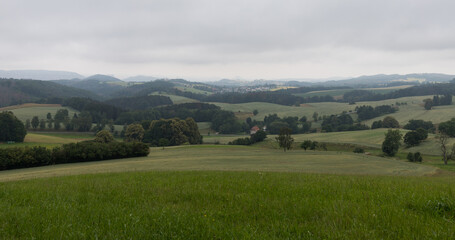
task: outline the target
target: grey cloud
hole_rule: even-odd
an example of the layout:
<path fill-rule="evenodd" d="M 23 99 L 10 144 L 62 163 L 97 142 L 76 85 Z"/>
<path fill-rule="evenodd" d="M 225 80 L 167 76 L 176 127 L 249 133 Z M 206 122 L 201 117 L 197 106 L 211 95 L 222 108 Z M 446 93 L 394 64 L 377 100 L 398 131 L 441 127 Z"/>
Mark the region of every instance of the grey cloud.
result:
<path fill-rule="evenodd" d="M 176 69 L 185 64 L 207 66 L 208 72 L 214 64 L 235 65 L 245 62 L 281 66 L 285 64 L 332 64 L 334 69 L 338 69 L 349 60 L 353 64 L 362 59 L 362 54 L 371 54 L 378 59 L 368 57 L 370 64 L 391 61 L 386 58 L 405 59 L 418 53 L 425 52 L 437 61 L 453 62 L 454 58 L 440 53 L 444 51 L 452 52 L 455 48 L 455 24 L 452 11 L 455 7 L 455 1 L 439 0 L 432 1 L 406 0 L 365 1 L 361 0 L 295 1 L 291 0 L 279 1 L 232 1 L 185 0 L 151 1 L 59 1 L 55 0 L 31 1 L 4 0 L 0 4 L 0 53 L 0 66 L 21 67 L 36 62 L 36 66 L 57 66 L 70 68 L 80 62 L 92 62 L 115 66 L 128 65 L 127 69 L 136 64 L 168 64 L 167 69 L 174 63 Z M 421 66 L 424 59 L 408 59 L 410 65 Z M 346 62 L 337 64 L 330 59 L 340 59 Z M 95 67 L 84 71 L 97 71 Z M 371 65 L 363 69 L 375 69 Z M 242 67 L 227 67 L 234 70 Z M 358 74 L 365 70 L 357 69 Z"/>

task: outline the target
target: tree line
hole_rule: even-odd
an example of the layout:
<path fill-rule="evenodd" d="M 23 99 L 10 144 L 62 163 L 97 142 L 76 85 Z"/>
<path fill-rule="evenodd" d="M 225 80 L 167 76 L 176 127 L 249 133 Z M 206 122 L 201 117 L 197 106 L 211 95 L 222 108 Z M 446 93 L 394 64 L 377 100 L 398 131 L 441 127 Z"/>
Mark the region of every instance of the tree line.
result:
<path fill-rule="evenodd" d="M 0 170 L 41 166 L 65 163 L 83 162 L 135 157 L 146 156 L 149 154 L 149 148 L 146 144 L 138 142 L 116 142 L 102 143 L 94 141 L 84 141 L 84 142 L 65 144 L 63 146 L 50 149 L 38 146 L 29 148 L 30 147 L 17 147 L 0 149 Z"/>
<path fill-rule="evenodd" d="M 415 96 L 438 95 L 452 95 L 455 91 L 455 81 L 453 80 L 448 83 L 440 83 L 424 84 L 407 88 L 397 90 L 389 93 L 381 94 L 366 90 L 355 90 L 348 92 L 343 95 L 343 101 L 353 103 L 360 101 L 377 101 L 389 99 L 393 99 L 405 97 Z"/>

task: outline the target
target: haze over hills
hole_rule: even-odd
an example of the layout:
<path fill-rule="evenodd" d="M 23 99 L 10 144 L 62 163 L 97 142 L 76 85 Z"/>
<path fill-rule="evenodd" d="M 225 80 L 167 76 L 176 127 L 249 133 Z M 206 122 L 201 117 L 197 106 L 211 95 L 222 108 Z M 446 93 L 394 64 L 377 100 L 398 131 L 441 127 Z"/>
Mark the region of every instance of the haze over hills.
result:
<path fill-rule="evenodd" d="M 271 84 L 298 87 L 319 85 L 317 86 L 344 86 L 367 87 L 375 87 L 400 83 L 408 82 L 412 84 L 434 82 L 447 82 L 455 78 L 455 75 L 436 73 L 412 73 L 410 74 L 386 74 L 368 75 L 351 78 L 342 78 L 336 77 L 332 79 L 285 78 L 281 79 L 259 79 L 255 80 L 237 79 L 223 79 L 204 83 L 217 86 L 231 87 L 244 86 L 255 86 Z M 145 82 L 154 81 L 162 78 L 141 75 L 129 77 L 122 79 L 117 78 L 113 76 L 100 74 L 93 75 L 86 78 L 82 75 L 74 72 L 64 71 L 32 70 L 22 70 L 4 71 L 0 70 L 0 78 L 28 79 L 39 80 L 52 80 L 60 84 L 71 86 L 88 90 L 93 90 L 97 91 L 96 84 L 101 85 L 105 83 L 121 85 L 121 82 Z"/>
<path fill-rule="evenodd" d="M 153 81 L 159 79 L 161 79 L 156 77 L 151 76 L 137 75 L 139 76 L 135 76 L 124 78 L 123 81 L 130 82 L 142 82 Z"/>
<path fill-rule="evenodd" d="M 74 79 L 80 79 L 84 78 L 84 76 L 75 72 L 63 71 L 38 70 L 10 70 L 6 71 L 4 70 L 0 70 L 0 78 L 7 78 L 22 79 L 45 80 L 51 80 Z"/>
<path fill-rule="evenodd" d="M 81 97 L 86 98 L 99 99 L 99 96 L 89 91 L 85 90 L 62 85 L 51 81 L 31 80 L 3 79 L 0 79 L 0 107 L 34 101 L 42 99 L 59 98 Z"/>

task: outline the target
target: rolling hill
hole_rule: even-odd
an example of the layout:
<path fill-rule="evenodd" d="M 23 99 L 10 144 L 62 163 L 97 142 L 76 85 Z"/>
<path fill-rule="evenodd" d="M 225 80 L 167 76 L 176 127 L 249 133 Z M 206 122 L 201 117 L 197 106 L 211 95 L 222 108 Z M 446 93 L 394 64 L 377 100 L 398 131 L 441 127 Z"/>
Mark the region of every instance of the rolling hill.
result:
<path fill-rule="evenodd" d="M 11 71 L 0 70 L 0 78 L 26 79 L 43 80 L 50 80 L 73 79 L 81 79 L 85 77 L 75 72 L 61 71 L 38 70 L 9 70 Z"/>
<path fill-rule="evenodd" d="M 0 79 L 0 107 L 17 104 L 36 101 L 40 99 L 81 97 L 86 98 L 99 99 L 98 96 L 88 91 L 58 84 L 50 81 L 30 80 L 4 79 Z"/>

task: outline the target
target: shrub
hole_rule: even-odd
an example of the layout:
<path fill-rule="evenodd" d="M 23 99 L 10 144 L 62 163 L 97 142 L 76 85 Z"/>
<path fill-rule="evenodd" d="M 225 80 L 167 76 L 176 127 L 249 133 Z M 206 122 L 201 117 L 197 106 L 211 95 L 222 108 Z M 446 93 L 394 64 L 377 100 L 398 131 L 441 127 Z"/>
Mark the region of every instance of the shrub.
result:
<path fill-rule="evenodd" d="M 312 143 L 312 141 L 310 140 L 306 140 L 299 146 L 302 148 L 306 151 L 307 149 L 311 147 Z"/>
<path fill-rule="evenodd" d="M 357 147 L 352 151 L 355 153 L 364 153 L 365 152 L 363 148 Z"/>
<path fill-rule="evenodd" d="M 413 153 L 409 152 L 407 156 L 407 160 L 411 162 L 422 162 L 422 156 L 420 152 Z"/>
<path fill-rule="evenodd" d="M 228 143 L 230 145 L 249 145 L 253 144 L 257 142 L 262 142 L 266 137 L 267 139 L 267 135 L 264 131 L 260 130 L 253 134 L 248 138 L 239 138 Z"/>

